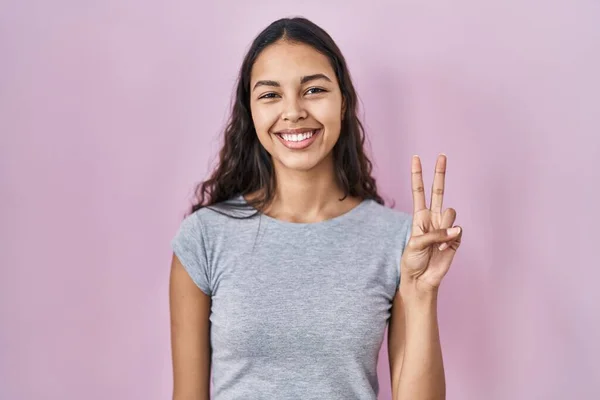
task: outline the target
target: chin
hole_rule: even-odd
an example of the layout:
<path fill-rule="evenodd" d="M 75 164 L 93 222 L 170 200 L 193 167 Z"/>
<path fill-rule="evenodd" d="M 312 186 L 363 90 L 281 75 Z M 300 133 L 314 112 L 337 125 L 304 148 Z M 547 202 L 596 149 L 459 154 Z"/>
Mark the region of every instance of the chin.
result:
<path fill-rule="evenodd" d="M 294 171 L 303 172 L 307 172 L 312 170 L 319 164 L 317 163 L 308 163 L 298 162 L 294 162 L 292 163 L 281 163 L 283 168 Z"/>
<path fill-rule="evenodd" d="M 322 163 L 323 159 L 315 159 L 311 157 L 291 157 L 287 156 L 278 158 L 278 164 L 285 169 L 290 170 L 302 172 L 306 172 L 314 169 Z"/>

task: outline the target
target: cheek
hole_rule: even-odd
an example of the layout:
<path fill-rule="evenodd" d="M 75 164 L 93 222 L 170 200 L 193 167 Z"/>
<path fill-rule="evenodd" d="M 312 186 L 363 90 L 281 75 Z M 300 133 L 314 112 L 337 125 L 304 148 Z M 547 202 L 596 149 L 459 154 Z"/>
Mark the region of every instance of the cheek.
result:
<path fill-rule="evenodd" d="M 341 102 L 323 102 L 320 104 L 315 104 L 311 112 L 311 113 L 330 133 L 339 132 L 341 125 Z"/>
<path fill-rule="evenodd" d="M 273 109 L 268 107 L 253 107 L 251 113 L 252 111 L 252 118 L 257 134 L 260 136 L 268 135 L 269 130 L 273 125 L 277 118 L 277 116 Z"/>

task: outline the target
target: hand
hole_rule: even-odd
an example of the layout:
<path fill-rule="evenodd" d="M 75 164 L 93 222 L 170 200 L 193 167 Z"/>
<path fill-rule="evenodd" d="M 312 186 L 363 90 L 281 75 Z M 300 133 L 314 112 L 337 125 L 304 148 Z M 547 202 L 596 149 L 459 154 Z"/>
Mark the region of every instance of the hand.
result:
<path fill-rule="evenodd" d="M 426 205 L 421 162 L 419 156 L 413 156 L 412 165 L 413 218 L 411 236 L 402 256 L 401 265 L 401 280 L 418 290 L 433 291 L 437 290 L 443 278 L 449 269 L 452 261 L 461 242 L 462 234 L 462 229 L 457 227 L 457 232 L 449 233 L 447 228 L 452 228 L 456 218 L 456 210 L 449 208 L 442 212 L 443 197 L 445 184 L 446 163 L 448 159 L 442 153 L 437 160 L 430 204 L 430 209 Z"/>

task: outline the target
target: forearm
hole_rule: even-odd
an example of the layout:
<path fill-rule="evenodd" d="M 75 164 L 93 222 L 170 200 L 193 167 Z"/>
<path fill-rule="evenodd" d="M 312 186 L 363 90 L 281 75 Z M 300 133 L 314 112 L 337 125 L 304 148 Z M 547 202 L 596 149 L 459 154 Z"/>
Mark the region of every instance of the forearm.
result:
<path fill-rule="evenodd" d="M 405 310 L 405 338 L 404 357 L 398 385 L 395 391 L 395 400 L 445 400 L 445 379 L 437 316 L 437 291 L 416 294 L 415 289 L 411 283 L 400 283 L 400 294 L 403 298 Z"/>

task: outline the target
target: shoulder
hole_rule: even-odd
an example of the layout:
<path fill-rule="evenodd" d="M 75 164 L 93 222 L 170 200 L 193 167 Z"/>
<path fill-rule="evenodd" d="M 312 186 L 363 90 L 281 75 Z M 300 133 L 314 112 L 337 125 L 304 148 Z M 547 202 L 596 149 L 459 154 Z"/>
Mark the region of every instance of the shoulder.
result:
<path fill-rule="evenodd" d="M 381 237 L 389 237 L 395 241 L 400 239 L 406 242 L 410 236 L 413 218 L 412 214 L 401 210 L 395 209 L 385 205 L 380 204 L 370 199 L 365 206 L 362 213 L 362 223 L 366 225 L 371 231 L 376 232 Z"/>
<path fill-rule="evenodd" d="M 181 223 L 180 230 L 186 233 L 200 235 L 198 234 L 210 235 L 226 229 L 242 225 L 255 214 L 255 210 L 247 205 L 247 203 L 240 201 L 238 197 L 233 198 L 207 207 L 203 207 L 185 216 Z"/>
<path fill-rule="evenodd" d="M 364 209 L 364 216 L 370 220 L 382 223 L 385 225 L 389 224 L 396 225 L 412 224 L 412 214 L 383 205 L 378 203 L 373 200 L 368 200 L 366 206 Z"/>

